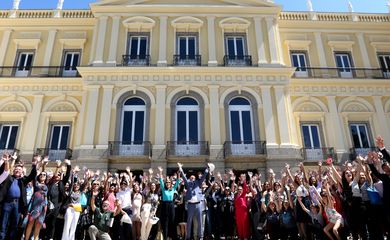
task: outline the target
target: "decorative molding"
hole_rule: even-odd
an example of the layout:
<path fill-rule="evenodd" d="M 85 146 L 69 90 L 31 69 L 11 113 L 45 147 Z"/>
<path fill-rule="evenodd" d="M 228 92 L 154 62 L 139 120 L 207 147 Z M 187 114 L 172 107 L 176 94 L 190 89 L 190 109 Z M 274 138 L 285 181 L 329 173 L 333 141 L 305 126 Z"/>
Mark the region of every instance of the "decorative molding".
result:
<path fill-rule="evenodd" d="M 81 48 L 83 49 L 85 44 L 87 40 L 86 38 L 82 39 L 59 39 L 59 41 L 62 45 L 63 49 L 65 47 L 72 47 Z"/>
<path fill-rule="evenodd" d="M 291 96 L 371 96 L 382 95 L 386 96 L 390 95 L 390 86 L 382 81 L 382 83 L 375 83 L 371 82 L 370 85 L 367 85 L 367 79 L 365 83 L 357 83 L 353 81 L 349 83 L 344 83 L 344 85 L 340 86 L 341 82 L 337 83 L 319 84 L 312 85 L 307 83 L 308 84 L 293 84 L 289 86 L 290 90 Z M 323 81 L 326 82 L 326 80 Z"/>
<path fill-rule="evenodd" d="M 328 44 L 333 50 L 336 49 L 351 50 L 353 45 L 356 43 L 353 41 L 328 41 Z"/>
<path fill-rule="evenodd" d="M 155 20 L 152 19 L 147 17 L 141 16 L 137 16 L 126 19 L 121 23 L 128 29 L 136 30 L 139 32 L 146 30 L 149 31 L 154 27 L 156 23 Z"/>
<path fill-rule="evenodd" d="M 234 32 L 243 31 L 247 31 L 250 25 L 250 21 L 247 20 L 243 18 L 235 17 L 229 17 L 231 18 L 226 18 L 220 21 L 219 24 L 219 25 L 225 32 L 230 31 Z"/>
<path fill-rule="evenodd" d="M 375 108 L 366 100 L 360 97 L 352 96 L 354 97 L 349 97 L 342 99 L 338 105 L 338 112 L 375 112 Z"/>
<path fill-rule="evenodd" d="M 171 22 L 172 27 L 174 28 L 178 31 L 183 30 L 187 32 L 192 31 L 198 31 L 203 25 L 204 24 L 203 21 L 197 18 L 189 16 L 185 16 L 177 18 Z"/>
<path fill-rule="evenodd" d="M 16 45 L 16 47 L 17 49 L 21 47 L 24 48 L 29 48 L 38 49 L 39 43 L 42 41 L 39 39 L 13 39 L 13 41 Z"/>
<path fill-rule="evenodd" d="M 285 44 L 287 45 L 289 49 L 293 50 L 298 49 L 303 49 L 308 50 L 310 45 L 312 41 L 308 40 L 284 40 Z"/>

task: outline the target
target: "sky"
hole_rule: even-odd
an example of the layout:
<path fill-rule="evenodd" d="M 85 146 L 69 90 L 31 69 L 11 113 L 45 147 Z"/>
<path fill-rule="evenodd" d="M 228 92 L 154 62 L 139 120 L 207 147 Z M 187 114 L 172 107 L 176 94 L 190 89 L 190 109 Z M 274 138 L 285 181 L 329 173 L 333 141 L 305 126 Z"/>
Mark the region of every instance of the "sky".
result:
<path fill-rule="evenodd" d="M 353 6 L 354 12 L 373 13 L 388 13 L 387 0 L 351 0 Z M 322 12 L 348 12 L 348 0 L 312 0 L 313 7 L 315 11 Z M 21 0 L 20 9 L 52 9 L 56 8 L 57 0 Z M 306 0 L 275 0 L 276 3 L 282 5 L 284 11 L 307 11 Z M 64 9 L 84 9 L 89 7 L 89 3 L 95 2 L 97 0 L 64 0 Z M 0 0 L 0 9 L 8 9 L 12 8 L 13 0 Z M 182 0 L 185 1 L 191 1 L 189 0 Z"/>

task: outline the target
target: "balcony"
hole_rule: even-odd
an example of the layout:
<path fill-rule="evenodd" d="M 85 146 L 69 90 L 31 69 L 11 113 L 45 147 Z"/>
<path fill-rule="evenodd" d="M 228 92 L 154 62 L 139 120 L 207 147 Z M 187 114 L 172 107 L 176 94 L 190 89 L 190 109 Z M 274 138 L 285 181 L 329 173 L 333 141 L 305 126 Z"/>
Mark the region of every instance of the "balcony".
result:
<path fill-rule="evenodd" d="M 328 158 L 332 158 L 335 161 L 337 161 L 337 153 L 336 155 L 333 147 L 323 147 L 321 148 L 302 148 L 301 150 L 301 154 L 305 162 L 316 162 L 328 159 Z"/>
<path fill-rule="evenodd" d="M 58 149 L 42 148 L 38 148 L 35 153 L 35 154 L 43 156 L 47 156 L 50 158 L 48 159 L 53 161 L 57 160 L 60 160 L 71 159 L 73 150 L 68 148 L 66 149 Z"/>
<path fill-rule="evenodd" d="M 173 65 L 178 66 L 201 66 L 201 55 L 174 55 L 173 58 Z"/>
<path fill-rule="evenodd" d="M 122 66 L 149 66 L 150 64 L 150 55 L 122 55 Z"/>
<path fill-rule="evenodd" d="M 208 156 L 209 154 L 209 145 L 208 141 L 169 141 L 167 142 L 166 151 L 167 157 L 189 157 Z"/>
<path fill-rule="evenodd" d="M 142 141 L 137 142 L 127 141 L 110 141 L 109 144 L 109 156 L 124 157 L 149 157 L 149 159 L 152 155 L 152 146 L 151 142 L 147 141 L 141 142 Z"/>
<path fill-rule="evenodd" d="M 296 69 L 296 71 L 293 77 L 298 78 L 323 78 L 328 79 L 332 78 L 361 79 L 390 79 L 390 71 L 379 68 L 325 68 L 305 67 L 301 67 Z"/>
<path fill-rule="evenodd" d="M 248 156 L 265 155 L 266 153 L 266 142 L 264 141 L 226 141 L 224 144 L 224 154 L 225 158 L 232 156 Z"/>
<path fill-rule="evenodd" d="M 36 78 L 46 78 L 44 77 L 50 78 L 57 77 L 81 77 L 78 71 L 75 67 L 63 66 L 26 66 L 22 67 L 14 66 L 5 66 L 0 68 L 0 77 L 13 77 Z"/>
<path fill-rule="evenodd" d="M 350 159 L 351 161 L 355 160 L 357 156 L 362 155 L 360 156 L 365 157 L 367 156 L 369 152 L 373 151 L 377 151 L 377 148 L 375 147 L 369 147 L 367 148 L 350 148 Z"/>
<path fill-rule="evenodd" d="M 252 66 L 252 56 L 250 55 L 225 55 L 224 58 L 224 66 Z"/>

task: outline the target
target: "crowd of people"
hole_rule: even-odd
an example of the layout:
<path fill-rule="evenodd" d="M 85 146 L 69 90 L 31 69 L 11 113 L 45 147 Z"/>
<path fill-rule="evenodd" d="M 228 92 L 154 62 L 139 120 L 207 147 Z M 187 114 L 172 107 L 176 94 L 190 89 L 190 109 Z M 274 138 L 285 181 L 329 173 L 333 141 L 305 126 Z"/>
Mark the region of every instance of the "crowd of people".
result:
<path fill-rule="evenodd" d="M 278 179 L 272 169 L 267 170 L 267 176 L 263 177 L 258 173 L 249 172 L 235 175 L 232 169 L 221 173 L 215 171 L 215 166 L 209 163 L 203 172 L 187 176 L 183 169 L 183 165 L 178 162 L 178 171 L 168 177 L 159 166 L 156 172 L 152 169 L 140 176 L 134 176 L 130 168 L 115 173 L 96 171 L 71 165 L 71 161 L 56 161 L 55 170 L 49 171 L 47 165 L 50 161 L 47 157 L 34 156 L 31 165 L 31 172 L 27 175 L 24 163 L 18 160 L 18 155 L 5 153 L 0 162 L 0 240 L 57 239 L 69 240 L 100 239 L 105 240 L 112 239 L 141 240 L 168 239 L 242 239 L 369 239 L 378 240 L 388 238 L 390 227 L 390 152 L 386 150 L 382 138 L 378 137 L 376 141 L 377 151 L 371 152 L 366 156 L 357 156 L 356 160 L 348 162 L 341 166 L 334 164 L 331 158 L 310 169 L 300 162 L 296 171 L 287 164 Z"/>

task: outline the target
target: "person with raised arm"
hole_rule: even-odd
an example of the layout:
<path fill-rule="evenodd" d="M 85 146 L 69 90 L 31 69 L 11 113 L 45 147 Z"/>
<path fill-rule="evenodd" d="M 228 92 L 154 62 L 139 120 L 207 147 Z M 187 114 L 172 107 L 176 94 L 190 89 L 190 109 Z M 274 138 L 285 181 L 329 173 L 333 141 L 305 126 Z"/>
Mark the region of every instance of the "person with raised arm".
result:
<path fill-rule="evenodd" d="M 89 234 L 91 240 L 97 240 L 95 239 L 104 240 L 111 240 L 111 238 L 108 232 L 109 232 L 110 225 L 112 220 L 110 220 L 114 217 L 114 213 L 115 211 L 115 214 L 117 209 L 113 212 L 109 210 L 110 206 L 110 204 L 108 200 L 104 201 L 102 205 L 102 209 L 96 207 L 95 203 L 96 197 L 99 193 L 95 191 L 95 192 L 92 193 L 91 202 L 91 209 L 94 216 L 94 221 L 92 225 L 90 226 L 88 230 Z"/>
<path fill-rule="evenodd" d="M 201 202 L 204 201 L 204 195 L 202 191 L 201 187 L 206 178 L 209 173 L 210 166 L 208 165 L 204 172 L 204 174 L 196 179 L 197 178 L 192 174 L 188 180 L 183 170 L 181 163 L 178 162 L 179 170 L 184 180 L 185 185 L 187 190 L 186 194 L 185 199 L 187 203 L 187 221 L 186 240 L 190 240 L 193 220 L 195 217 L 198 224 L 196 229 L 197 235 L 201 240 L 203 238 L 202 225 L 202 211 Z"/>
<path fill-rule="evenodd" d="M 162 194 L 161 215 L 161 224 L 163 235 L 164 240 L 168 239 L 168 236 L 174 240 L 177 238 L 176 233 L 176 228 L 174 224 L 175 217 L 174 198 L 174 194 L 176 190 L 180 183 L 180 179 L 176 179 L 175 185 L 172 187 L 172 180 L 166 176 L 165 184 L 163 178 L 163 169 L 159 166 L 158 168 L 159 172 L 159 176 L 160 186 Z"/>
<path fill-rule="evenodd" d="M 236 224 L 238 237 L 240 240 L 244 240 L 249 239 L 250 235 L 250 226 L 247 201 L 246 197 L 247 191 L 246 175 L 241 173 L 239 181 L 239 184 L 237 188 L 237 193 L 234 202 L 235 210 Z"/>
<path fill-rule="evenodd" d="M 326 190 L 325 192 L 320 199 L 321 203 L 323 204 L 325 208 L 325 212 L 329 222 L 325 227 L 324 230 L 325 234 L 330 238 L 328 239 L 334 239 L 331 233 L 332 231 L 338 240 L 341 240 L 341 237 L 339 233 L 339 228 L 343 226 L 344 225 L 344 221 L 340 213 L 337 212 L 335 208 L 334 200 L 331 194 L 329 184 L 326 184 Z"/>
<path fill-rule="evenodd" d="M 1 225 L 0 232 L 0 240 L 10 239 L 14 239 L 19 219 L 21 214 L 24 214 L 27 210 L 27 197 L 25 186 L 26 188 L 27 183 L 32 181 L 36 178 L 37 172 L 36 166 L 38 161 L 38 157 L 34 157 L 32 161 L 32 168 L 30 174 L 27 176 L 23 176 L 23 167 L 20 165 L 16 165 L 13 171 L 13 175 L 8 175 L 4 181 L 0 189 L 0 203 L 2 204 L 2 208 L 0 220 Z M 8 231 L 9 235 L 7 236 Z M 11 226 L 10 228 L 7 226 Z"/>

